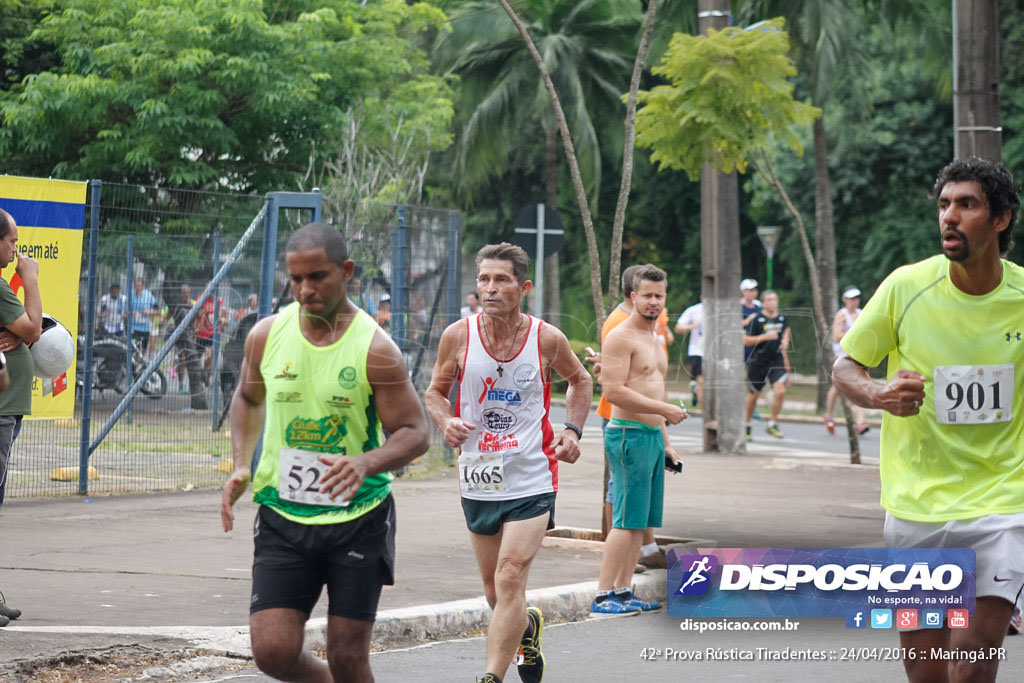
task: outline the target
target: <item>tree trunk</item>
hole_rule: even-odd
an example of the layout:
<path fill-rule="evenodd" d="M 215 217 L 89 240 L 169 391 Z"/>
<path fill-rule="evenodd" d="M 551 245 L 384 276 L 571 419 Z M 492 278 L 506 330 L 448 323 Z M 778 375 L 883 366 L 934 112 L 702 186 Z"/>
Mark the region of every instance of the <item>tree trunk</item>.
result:
<path fill-rule="evenodd" d="M 705 307 L 705 337 L 703 409 L 704 450 L 731 453 L 744 453 L 746 448 L 742 410 L 745 391 L 745 378 L 739 308 L 736 295 L 740 278 L 738 181 L 736 173 L 720 174 L 705 163 L 701 178 L 702 295 Z M 729 25 L 730 3 L 726 0 L 700 0 L 698 4 L 698 20 L 701 33 L 706 35 L 711 29 L 720 30 Z"/>
<path fill-rule="evenodd" d="M 997 162 L 1002 161 L 1001 121 L 999 81 L 1000 73 L 999 1 L 995 0 L 954 0 L 954 118 L 955 158 L 962 159 L 977 157 Z"/>
<path fill-rule="evenodd" d="M 544 259 L 544 277 L 545 291 L 542 309 L 545 319 L 557 326 L 561 326 L 560 289 L 559 273 L 560 267 L 559 255 L 557 252 Z M 557 141 L 558 132 L 556 127 L 546 131 L 545 170 L 545 203 L 554 210 L 557 210 L 558 190 Z M 538 259 L 543 257 L 539 254 Z"/>
<path fill-rule="evenodd" d="M 834 223 L 828 162 L 827 137 L 822 116 L 813 123 L 816 234 L 815 251 L 817 259 L 818 278 L 826 308 L 838 301 Z M 819 341 L 816 347 L 817 374 L 817 411 L 822 412 L 825 407 L 827 395 L 831 382 L 831 367 L 833 360 L 831 329 L 829 336 Z"/>

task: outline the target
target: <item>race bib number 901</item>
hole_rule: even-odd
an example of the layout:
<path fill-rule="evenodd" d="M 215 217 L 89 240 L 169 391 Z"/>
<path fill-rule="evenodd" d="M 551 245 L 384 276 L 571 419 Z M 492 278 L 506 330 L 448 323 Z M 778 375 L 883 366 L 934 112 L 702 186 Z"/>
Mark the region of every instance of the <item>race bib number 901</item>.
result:
<path fill-rule="evenodd" d="M 1011 363 L 1002 365 L 940 366 L 934 368 L 934 396 L 936 420 L 941 424 L 979 424 L 1005 422 L 1011 420 L 1014 391 L 1014 367 Z"/>
<path fill-rule="evenodd" d="M 331 499 L 326 493 L 321 493 L 321 479 L 330 468 L 318 460 L 319 453 L 292 448 L 281 448 L 279 460 L 280 464 L 278 488 L 280 498 L 297 503 L 322 506 L 345 507 L 349 504 L 348 500 L 342 500 L 348 493 L 343 493 L 335 499 Z"/>
<path fill-rule="evenodd" d="M 504 472 L 502 452 L 496 453 L 461 454 L 458 459 L 460 479 L 460 489 L 464 492 L 474 492 L 503 491 L 507 489 Z"/>

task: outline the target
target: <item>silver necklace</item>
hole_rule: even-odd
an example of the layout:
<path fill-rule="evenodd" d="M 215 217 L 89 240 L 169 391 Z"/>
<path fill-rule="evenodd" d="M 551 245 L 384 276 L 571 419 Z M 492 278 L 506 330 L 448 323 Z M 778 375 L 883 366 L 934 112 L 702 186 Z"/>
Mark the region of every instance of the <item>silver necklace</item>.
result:
<path fill-rule="evenodd" d="M 481 329 L 483 330 L 486 347 L 491 349 L 497 363 L 496 371 L 501 378 L 503 375 L 503 364 L 512 359 L 497 359 L 496 348 L 492 343 L 486 328 L 486 322 L 481 319 Z M 522 324 L 524 316 L 520 313 L 518 322 L 512 337 L 512 350 L 515 350 L 515 341 Z"/>

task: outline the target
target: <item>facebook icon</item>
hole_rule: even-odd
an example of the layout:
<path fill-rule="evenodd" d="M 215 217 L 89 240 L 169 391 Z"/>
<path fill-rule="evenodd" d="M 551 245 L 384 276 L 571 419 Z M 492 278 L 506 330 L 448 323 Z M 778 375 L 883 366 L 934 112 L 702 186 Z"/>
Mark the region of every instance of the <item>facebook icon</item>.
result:
<path fill-rule="evenodd" d="M 848 611 L 846 615 L 846 627 L 859 629 L 866 628 L 866 621 L 865 612 L 862 610 L 856 610 L 854 611 Z"/>

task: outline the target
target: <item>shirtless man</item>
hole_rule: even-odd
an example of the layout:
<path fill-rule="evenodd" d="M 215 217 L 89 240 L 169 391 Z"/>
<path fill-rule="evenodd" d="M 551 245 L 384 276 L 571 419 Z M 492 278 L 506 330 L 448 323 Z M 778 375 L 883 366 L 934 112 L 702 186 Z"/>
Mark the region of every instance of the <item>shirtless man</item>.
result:
<path fill-rule="evenodd" d="M 661 604 L 645 602 L 633 596 L 630 586 L 634 567 L 640 551 L 644 529 L 661 526 L 662 520 L 665 457 L 678 463 L 676 452 L 667 444 L 665 425 L 679 423 L 687 416 L 685 407 L 664 402 L 667 362 L 656 333 L 657 319 L 664 309 L 667 285 L 665 271 L 647 264 L 636 271 L 632 296 L 633 310 L 629 317 L 609 333 L 602 347 L 601 379 L 605 397 L 612 405 L 611 419 L 606 429 L 605 448 L 614 481 L 612 528 L 606 539 L 597 595 L 591 606 L 592 614 L 618 614 L 659 609 Z"/>

